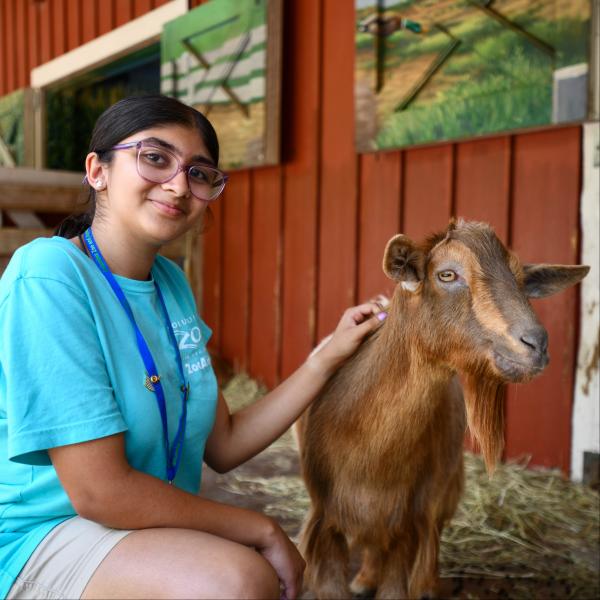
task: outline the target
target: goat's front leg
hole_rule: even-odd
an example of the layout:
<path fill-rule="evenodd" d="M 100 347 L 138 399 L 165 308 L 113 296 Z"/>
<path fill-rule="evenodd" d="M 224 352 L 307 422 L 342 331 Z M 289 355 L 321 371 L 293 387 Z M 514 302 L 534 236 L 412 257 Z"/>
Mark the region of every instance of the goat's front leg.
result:
<path fill-rule="evenodd" d="M 381 574 L 381 550 L 373 547 L 367 547 L 363 550 L 362 557 L 362 566 L 350 585 L 351 591 L 355 594 L 361 596 L 371 595 L 377 589 Z"/>
<path fill-rule="evenodd" d="M 349 552 L 346 538 L 342 532 L 330 526 L 325 526 L 323 522 L 323 513 L 312 510 L 303 530 L 301 549 L 307 564 L 305 579 L 308 586 L 319 599 L 346 599 L 351 597 L 348 581 L 348 572 Z"/>
<path fill-rule="evenodd" d="M 439 524 L 433 519 L 424 520 L 416 523 L 418 545 L 413 566 L 409 578 L 409 596 L 412 598 L 437 598 L 438 582 L 439 584 L 438 561 L 441 529 Z"/>
<path fill-rule="evenodd" d="M 404 599 L 408 597 L 408 580 L 410 571 L 414 557 L 414 541 L 409 537 L 396 541 L 382 557 L 379 584 L 377 588 L 376 599 Z"/>

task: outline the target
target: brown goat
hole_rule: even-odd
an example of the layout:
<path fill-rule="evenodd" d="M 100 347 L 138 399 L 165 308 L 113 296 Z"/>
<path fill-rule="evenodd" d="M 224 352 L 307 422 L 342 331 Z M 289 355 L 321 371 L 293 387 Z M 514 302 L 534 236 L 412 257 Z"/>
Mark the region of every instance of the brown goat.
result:
<path fill-rule="evenodd" d="M 576 283 L 587 274 L 588 266 L 523 265 L 502 244 L 487 224 L 460 221 L 451 223 L 448 230 L 418 245 L 402 234 L 392 238 L 385 249 L 383 270 L 397 285 L 384 323 L 335 374 L 297 425 L 303 475 L 313 504 L 304 526 L 301 545 L 307 564 L 307 583 L 318 598 L 345 598 L 377 589 L 377 598 L 423 597 L 437 592 L 439 542 L 444 524 L 453 516 L 463 488 L 463 442 L 466 416 L 470 430 L 480 445 L 490 473 L 503 450 L 503 402 L 505 382 L 525 382 L 542 371 L 548 363 L 546 332 L 537 319 L 527 298 L 548 296 Z M 363 550 L 363 566 L 349 587 L 349 543 Z M 462 379 L 464 399 L 457 375 Z"/>

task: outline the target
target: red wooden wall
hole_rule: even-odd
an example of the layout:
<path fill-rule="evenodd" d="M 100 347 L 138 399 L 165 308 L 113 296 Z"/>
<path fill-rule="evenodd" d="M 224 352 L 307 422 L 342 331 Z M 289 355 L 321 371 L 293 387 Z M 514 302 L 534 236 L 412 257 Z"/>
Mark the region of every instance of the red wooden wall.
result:
<path fill-rule="evenodd" d="M 579 246 L 578 216 L 581 160 L 580 127 L 563 128 L 383 153 L 357 155 L 354 150 L 353 59 L 354 14 L 334 0 L 289 0 L 285 1 L 282 141 L 281 166 L 234 172 L 224 197 L 215 205 L 215 223 L 204 239 L 204 318 L 214 330 L 213 348 L 271 386 L 299 365 L 317 341 L 334 327 L 340 314 L 349 305 L 391 289 L 381 270 L 381 256 L 387 238 L 400 230 L 416 238 L 444 227 L 452 215 L 488 221 L 525 261 L 576 263 Z M 533 383 L 511 387 L 507 403 L 507 455 L 533 454 L 533 463 L 569 469 L 572 404 L 576 341 L 577 290 L 537 302 L 536 308 L 550 335 L 551 366 Z M 28 85 L 30 69 L 162 4 L 167 0 L 0 0 L 0 95 Z"/>
<path fill-rule="evenodd" d="M 36 67 L 167 2 L 169 0 L 0 0 L 0 96 L 20 88 L 29 86 L 31 69 Z"/>
<path fill-rule="evenodd" d="M 400 231 L 417 238 L 444 227 L 452 215 L 488 221 L 525 261 L 576 263 L 579 249 L 578 211 L 580 187 L 580 127 L 560 128 L 407 150 L 358 155 L 354 151 L 353 60 L 353 11 L 342 12 L 334 1 L 305 0 L 286 3 L 284 41 L 283 165 L 235 173 L 220 205 L 213 229 L 205 236 L 203 316 L 214 329 L 213 349 L 271 386 L 299 365 L 319 339 L 331 331 L 345 307 L 392 288 L 381 270 L 382 251 L 388 238 Z M 569 469 L 572 401 L 576 348 L 577 290 L 537 302 L 536 309 L 550 334 L 551 365 L 540 379 L 526 385 L 510 387 L 507 403 L 507 456 L 532 455 L 533 463 Z"/>

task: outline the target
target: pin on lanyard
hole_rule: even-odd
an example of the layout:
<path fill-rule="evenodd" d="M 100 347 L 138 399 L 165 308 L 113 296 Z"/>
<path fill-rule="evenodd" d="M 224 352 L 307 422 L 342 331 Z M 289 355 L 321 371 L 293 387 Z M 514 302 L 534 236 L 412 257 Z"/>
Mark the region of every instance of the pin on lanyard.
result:
<path fill-rule="evenodd" d="M 154 281 L 156 291 L 166 323 L 170 341 L 175 351 L 181 383 L 180 387 L 182 402 L 182 408 L 177 431 L 172 446 L 169 442 L 168 421 L 164 391 L 150 350 L 136 322 L 131 308 L 121 288 L 110 270 L 95 241 L 90 227 L 83 234 L 83 239 L 89 254 L 110 285 L 133 326 L 139 352 L 145 367 L 147 376 L 144 386 L 155 393 L 159 412 L 161 417 L 166 458 L 166 476 L 170 485 L 174 480 L 180 463 L 184 440 L 187 416 L 187 399 L 189 392 L 189 383 L 186 384 L 181 357 L 163 296 L 158 283 Z"/>

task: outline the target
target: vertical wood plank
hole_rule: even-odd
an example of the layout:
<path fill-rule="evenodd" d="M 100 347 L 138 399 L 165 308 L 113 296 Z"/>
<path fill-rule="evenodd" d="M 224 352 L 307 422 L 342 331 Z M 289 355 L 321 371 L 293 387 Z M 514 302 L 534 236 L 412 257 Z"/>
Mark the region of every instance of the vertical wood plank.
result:
<path fill-rule="evenodd" d="M 115 17 L 114 0 L 105 0 L 100 2 L 98 8 L 98 35 L 104 34 L 115 28 Z"/>
<path fill-rule="evenodd" d="M 66 52 L 67 46 L 67 33 L 65 9 L 66 9 L 66 0 L 51 0 L 53 32 L 52 36 L 53 44 L 53 57 L 59 56 Z"/>
<path fill-rule="evenodd" d="M 6 73 L 8 57 L 9 57 L 6 45 L 6 18 L 5 11 L 7 2 L 0 2 L 0 96 L 7 94 L 7 88 Z"/>
<path fill-rule="evenodd" d="M 207 232 L 203 235 L 202 246 L 202 302 L 199 308 L 201 315 L 213 332 L 209 345 L 210 349 L 220 355 L 221 349 L 221 310 L 222 270 L 223 266 L 222 253 L 222 237 L 223 221 L 222 216 L 224 196 L 216 201 L 211 207 L 214 216 L 214 220 Z"/>
<path fill-rule="evenodd" d="M 401 185 L 401 152 L 387 152 L 360 155 L 359 247 L 358 266 L 358 301 L 363 302 L 380 293 L 391 294 L 395 285 L 383 274 L 382 265 L 383 251 L 388 240 L 400 231 Z"/>
<path fill-rule="evenodd" d="M 287 3 L 284 13 L 284 38 L 286 42 L 284 51 L 283 112 L 282 123 L 287 125 L 282 139 L 284 162 L 284 234 L 282 344 L 282 377 L 289 375 L 306 357 L 312 348 L 315 340 L 315 316 L 318 168 L 320 107 L 319 80 L 321 23 L 320 4 L 319 0 L 304 0 L 300 2 Z"/>
<path fill-rule="evenodd" d="M 66 13 L 67 21 L 67 49 L 71 50 L 77 47 L 81 44 L 81 12 L 82 8 L 80 2 L 77 0 L 68 0 Z"/>
<path fill-rule="evenodd" d="M 578 200 L 580 192 L 581 138 L 580 127 L 570 127 L 516 136 L 515 143 L 512 236 L 512 246 L 524 262 L 539 262 L 573 264 L 577 261 L 579 245 Z M 565 473 L 569 473 L 574 370 L 575 364 L 578 290 L 572 288 L 554 296 L 533 303 L 541 322 L 548 330 L 551 361 L 545 372 L 532 382 L 519 386 L 511 386 L 507 400 L 507 456 L 531 455 L 533 464 L 560 467 Z"/>
<path fill-rule="evenodd" d="M 493 226 L 497 235 L 504 243 L 508 243 L 509 221 L 510 179 L 511 157 L 511 136 L 502 136 L 488 139 L 457 143 L 456 151 L 455 180 L 455 215 L 466 219 L 486 222 Z"/>
<path fill-rule="evenodd" d="M 47 62 L 53 57 L 52 40 L 52 35 L 54 32 L 52 25 L 52 6 L 51 2 L 47 1 L 38 5 L 39 18 L 40 28 L 39 26 L 40 46 L 40 64 Z"/>
<path fill-rule="evenodd" d="M 82 28 L 82 43 L 88 42 L 94 39 L 98 36 L 98 0 L 87 0 L 82 6 L 82 16 L 81 20 Z"/>
<path fill-rule="evenodd" d="M 133 17 L 133 0 L 117 0 L 114 6 L 115 14 L 115 27 L 122 25 L 130 21 Z"/>
<path fill-rule="evenodd" d="M 152 10 L 152 0 L 134 0 L 134 7 L 133 11 L 134 15 L 134 19 Z"/>
<path fill-rule="evenodd" d="M 25 2 L 21 0 L 16 2 L 15 11 L 15 36 L 13 39 L 13 45 L 9 48 L 9 52 L 14 52 L 16 55 L 16 89 L 22 88 L 27 86 L 29 82 L 28 60 L 29 48 L 26 42 L 27 38 L 27 8 Z"/>
<path fill-rule="evenodd" d="M 452 148 L 450 144 L 425 148 L 418 148 L 405 151 L 404 190 L 403 222 L 402 227 L 403 232 L 418 242 L 431 233 L 445 229 L 451 216 L 452 204 L 453 159 Z"/>
<path fill-rule="evenodd" d="M 356 302 L 357 197 L 357 159 L 354 147 L 354 106 L 353 97 L 354 63 L 353 57 L 355 24 L 353 10 L 340 10 L 339 4 L 332 0 L 324 0 L 323 28 L 326 33 L 323 37 L 322 84 L 323 88 L 321 145 L 322 149 L 321 162 L 318 309 L 317 334 L 320 338 L 330 333 L 335 327 L 344 310 Z"/>
<path fill-rule="evenodd" d="M 27 6 L 28 16 L 28 30 L 26 38 L 28 45 L 28 53 L 27 78 L 28 86 L 30 77 L 29 72 L 34 68 L 40 64 L 40 56 L 41 52 L 40 43 L 41 39 L 40 30 L 40 22 L 39 20 L 41 8 L 41 4 L 29 2 Z"/>
<path fill-rule="evenodd" d="M 222 291 L 221 348 L 223 357 L 231 361 L 237 370 L 245 370 L 247 366 L 247 349 L 249 314 L 249 280 L 250 252 L 249 228 L 250 175 L 248 171 L 239 171 L 232 174 L 223 202 L 222 210 L 223 222 L 223 258 Z"/>
<path fill-rule="evenodd" d="M 262 380 L 270 389 L 278 383 L 278 358 L 281 348 L 281 265 L 282 251 L 281 228 L 282 205 L 280 200 L 282 187 L 280 166 L 252 171 L 252 192 L 251 277 L 249 374 Z"/>
<path fill-rule="evenodd" d="M 6 78 L 7 82 L 7 94 L 17 89 L 17 53 L 12 50 L 15 48 L 15 39 L 16 21 L 15 4 L 14 0 L 6 0 L 4 4 L 5 12 L 5 28 L 6 42 L 5 44 L 7 60 Z"/>

